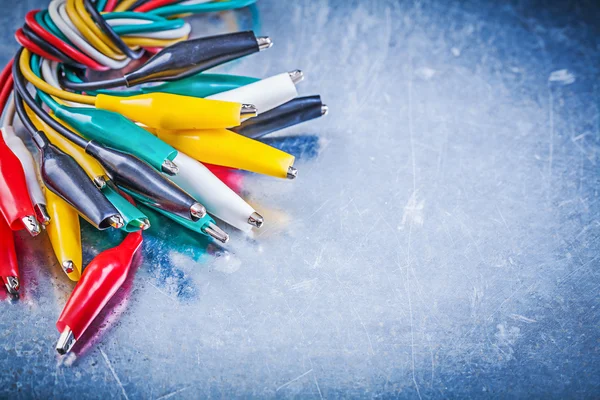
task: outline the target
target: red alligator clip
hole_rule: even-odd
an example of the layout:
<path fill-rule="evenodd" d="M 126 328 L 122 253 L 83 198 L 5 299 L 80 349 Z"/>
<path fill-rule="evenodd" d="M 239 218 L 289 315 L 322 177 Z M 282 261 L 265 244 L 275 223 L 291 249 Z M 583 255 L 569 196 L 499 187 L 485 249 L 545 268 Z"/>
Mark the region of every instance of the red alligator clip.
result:
<path fill-rule="evenodd" d="M 8 224 L 2 215 L 0 215 L 0 276 L 9 294 L 14 297 L 18 297 L 18 291 L 20 287 L 19 280 L 19 273 L 14 242 L 14 238 L 13 233 Z"/>
<path fill-rule="evenodd" d="M 95 257 L 88 265 L 69 298 L 57 322 L 56 327 L 61 333 L 56 349 L 59 354 L 65 354 L 70 351 L 74 344 L 78 340 L 98 314 L 124 282 L 128 274 L 135 254 L 142 244 L 143 239 L 140 231 L 128 234 L 119 246 L 106 250 Z"/>
<path fill-rule="evenodd" d="M 38 235 L 41 231 L 40 226 L 36 219 L 34 209 L 27 188 L 25 175 L 21 164 L 19 160 L 6 144 L 0 133 L 0 213 L 2 214 L 12 230 L 18 230 L 26 228 L 32 236 Z"/>

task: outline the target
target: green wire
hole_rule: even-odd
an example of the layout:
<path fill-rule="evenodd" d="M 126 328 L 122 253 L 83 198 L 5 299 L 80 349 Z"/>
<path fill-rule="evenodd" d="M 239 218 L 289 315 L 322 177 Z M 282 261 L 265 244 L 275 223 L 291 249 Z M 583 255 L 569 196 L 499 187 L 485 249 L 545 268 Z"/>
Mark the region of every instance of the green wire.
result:
<path fill-rule="evenodd" d="M 116 189 L 112 187 L 112 184 L 107 184 L 100 190 L 105 196 L 115 207 L 123 219 L 124 225 L 120 229 L 126 232 L 132 232 L 139 231 L 143 220 L 147 220 L 148 218 L 145 214 L 118 193 Z"/>
<path fill-rule="evenodd" d="M 124 91 L 117 90 L 103 89 L 99 89 L 94 91 L 86 91 L 87 94 L 93 95 L 102 94 L 122 96 L 131 96 L 144 93 L 140 89 L 122 90 Z M 68 66 L 63 64 L 59 64 L 58 68 L 62 68 L 66 78 L 71 82 L 82 83 L 83 81 L 75 73 L 72 68 Z"/>
<path fill-rule="evenodd" d="M 48 95 L 44 92 L 36 88 L 37 95 L 54 113 L 60 106 L 60 104 L 54 100 L 51 96 Z M 40 57 L 36 54 L 32 54 L 31 61 L 31 66 L 33 73 L 37 76 L 41 78 L 40 68 L 39 63 L 40 65 Z"/>
<path fill-rule="evenodd" d="M 107 2 L 107 0 L 98 0 L 96 4 L 96 9 L 100 12 L 102 12 L 104 9 Z"/>
<path fill-rule="evenodd" d="M 35 16 L 36 21 L 46 30 L 50 32 L 55 36 L 59 37 L 63 41 L 71 45 L 73 45 L 71 41 L 59 30 L 52 20 L 49 14 L 46 10 L 37 13 Z"/>
<path fill-rule="evenodd" d="M 147 12 L 147 14 L 153 14 L 163 16 L 169 16 L 188 13 L 201 13 L 222 11 L 242 8 L 254 4 L 257 0 L 230 0 L 230 1 L 214 3 L 205 3 L 190 5 L 171 5 L 158 8 Z"/>
<path fill-rule="evenodd" d="M 147 219 L 146 215 L 132 205 L 117 192 L 107 185 L 106 185 L 102 192 L 115 207 L 123 218 L 124 220 L 124 226 L 120 229 L 129 232 L 139 231 L 142 220 Z M 61 107 L 52 97 L 40 90 L 37 90 L 37 97 L 45 103 L 55 112 Z M 31 66 L 34 73 L 39 77 L 41 77 L 39 64 L 41 58 L 34 53 L 31 58 Z"/>
<path fill-rule="evenodd" d="M 120 35 L 153 32 L 181 28 L 185 23 L 185 21 L 181 19 L 168 20 L 159 16 L 145 13 L 131 12 L 114 12 L 110 13 L 102 14 L 106 20 L 122 18 L 151 21 L 153 22 L 147 24 L 114 26 L 113 29 L 116 33 Z"/>
<path fill-rule="evenodd" d="M 108 95 L 125 97 L 147 93 L 161 92 L 194 97 L 206 97 L 214 94 L 244 86 L 258 81 L 259 79 L 250 77 L 233 75 L 201 73 L 175 81 L 166 82 L 156 85 L 141 87 L 129 90 L 119 90 L 101 89 L 94 91 L 87 91 L 87 93 L 95 95 L 99 93 Z M 62 64 L 62 70 L 69 81 L 80 83 L 83 82 L 68 66 Z"/>

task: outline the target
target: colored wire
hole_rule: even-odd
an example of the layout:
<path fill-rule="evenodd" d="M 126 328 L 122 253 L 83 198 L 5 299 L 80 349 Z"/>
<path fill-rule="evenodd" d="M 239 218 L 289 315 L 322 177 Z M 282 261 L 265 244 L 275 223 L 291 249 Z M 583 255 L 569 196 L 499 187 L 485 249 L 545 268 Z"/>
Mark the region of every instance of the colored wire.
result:
<path fill-rule="evenodd" d="M 30 62 L 31 53 L 26 49 L 19 52 L 20 56 L 19 62 L 20 66 L 20 73 L 37 88 L 47 93 L 65 100 L 68 100 L 73 102 L 94 105 L 95 103 L 95 97 L 91 96 L 82 95 L 65 91 L 60 89 L 55 88 L 35 75 L 31 69 Z"/>
<path fill-rule="evenodd" d="M 191 31 L 191 27 L 189 23 L 184 23 L 181 27 L 172 29 L 164 30 L 160 30 L 153 32 L 142 32 L 125 34 L 122 36 L 131 37 L 129 36 L 150 38 L 159 39 L 175 39 L 179 38 L 183 36 L 187 36 Z M 139 20 L 127 19 L 116 19 L 110 21 L 110 25 L 116 27 L 124 25 L 149 25 Z"/>
<path fill-rule="evenodd" d="M 135 10 L 138 7 L 148 2 L 150 0 L 138 0 L 130 7 Z"/>
<path fill-rule="evenodd" d="M 1 92 L 0 93 L 0 109 L 4 109 L 7 102 L 13 90 L 14 82 L 14 81 L 11 75 L 10 75 L 7 81 L 4 85 Z"/>
<path fill-rule="evenodd" d="M 38 105 L 33 97 L 26 88 L 26 81 L 24 76 L 21 71 L 21 58 L 23 53 L 28 51 L 25 49 L 20 49 L 15 56 L 15 61 L 12 68 L 12 74 L 14 79 L 15 89 L 15 94 L 18 94 L 21 99 L 47 124 L 78 146 L 85 148 L 88 142 L 80 136 L 62 125 L 51 117 Z M 24 109 L 19 114 L 19 102 L 16 101 L 17 111 L 24 124 L 27 124 L 28 118 Z M 29 120 L 30 125 L 25 128 L 32 128 L 35 130 L 29 132 L 36 132 L 35 127 L 31 121 Z M 34 75 L 30 68 L 29 71 Z"/>
<path fill-rule="evenodd" d="M 103 18 L 108 21 L 125 19 L 130 20 L 144 21 L 135 25 L 121 26 L 115 26 L 115 32 L 121 35 L 135 33 L 152 31 L 154 32 L 163 30 L 180 28 L 185 22 L 181 19 L 168 20 L 159 16 L 146 13 L 124 12 L 115 12 L 113 13 L 103 14 Z"/>
<path fill-rule="evenodd" d="M 107 37 L 105 42 L 102 37 L 102 32 L 92 23 L 94 29 L 87 25 L 80 13 L 76 5 L 75 0 L 66 0 L 61 1 L 64 6 L 64 13 L 60 12 L 66 22 L 65 14 L 77 30 L 89 44 L 93 46 L 96 50 L 110 58 L 118 60 L 125 58 L 124 55 L 114 51 Z M 86 16 L 85 10 L 82 10 Z"/>
<path fill-rule="evenodd" d="M 126 58 L 121 61 L 115 60 L 106 56 L 97 50 L 82 37 L 79 34 L 69 18 L 65 5 L 65 0 L 53 0 L 48 7 L 48 11 L 52 19 L 63 33 L 84 53 L 99 63 L 112 69 L 120 69 L 126 66 L 130 60 Z"/>
<path fill-rule="evenodd" d="M 173 4 L 174 3 L 176 3 L 180 0 L 151 0 L 140 6 L 134 9 L 135 12 L 144 12 L 160 7 Z"/>
<path fill-rule="evenodd" d="M 42 38 L 62 51 L 68 56 L 84 65 L 85 65 L 91 69 L 101 71 L 106 70 L 107 68 L 79 51 L 72 46 L 53 35 L 47 31 L 36 21 L 35 16 L 37 11 L 33 10 L 26 14 L 26 22 L 28 26 Z"/>
<path fill-rule="evenodd" d="M 132 46 L 138 45 L 144 47 L 167 47 L 179 42 L 187 40 L 189 36 L 185 36 L 177 39 L 169 40 L 154 39 L 150 38 L 140 37 L 128 37 L 122 38 L 127 45 Z"/>
<path fill-rule="evenodd" d="M 46 58 L 53 60 L 58 60 L 53 56 L 48 53 L 42 49 L 27 36 L 24 32 L 22 28 L 20 28 L 15 32 L 15 37 L 18 43 L 22 46 L 28 48 L 32 52 L 40 55 Z"/>
<path fill-rule="evenodd" d="M 98 0 L 97 2 L 96 0 L 95 8 L 100 12 L 102 12 L 104 9 L 106 5 L 107 0 Z"/>
<path fill-rule="evenodd" d="M 12 58 L 4 68 L 0 74 L 0 82 L 3 86 L 2 90 L 0 93 L 0 112 L 5 108 L 7 100 L 12 90 L 13 84 L 13 80 L 11 75 L 11 71 L 13 63 Z"/>
<path fill-rule="evenodd" d="M 33 133 L 37 131 L 35 126 L 27 114 L 20 93 L 16 92 L 15 91 L 14 100 L 17 114 L 23 125 L 29 133 Z"/>
<path fill-rule="evenodd" d="M 54 23 L 51 18 L 47 10 L 42 10 L 35 15 L 36 20 L 42 27 L 62 40 L 72 46 L 74 46 L 72 42 L 62 33 Z"/>
<path fill-rule="evenodd" d="M 187 5 L 170 5 L 149 11 L 147 13 L 164 16 L 170 16 L 188 13 L 198 13 L 215 12 L 236 9 L 245 7 L 255 3 L 257 0 L 230 0 L 216 3 L 206 3 Z"/>
<path fill-rule="evenodd" d="M 129 10 L 131 6 L 135 3 L 136 0 L 122 0 L 114 9 L 114 11 L 118 12 L 121 11 L 125 11 Z"/>
<path fill-rule="evenodd" d="M 85 5 L 83 0 L 68 0 L 67 5 L 73 4 L 74 9 L 76 13 L 76 19 L 80 19 L 91 32 L 96 37 L 104 44 L 110 48 L 116 55 L 107 54 L 114 58 L 123 57 L 124 54 L 106 34 L 103 30 L 98 27 L 96 21 L 91 16 Z M 97 12 L 93 6 L 89 7 Z"/>
<path fill-rule="evenodd" d="M 58 63 L 50 61 L 46 59 L 42 59 L 41 66 L 41 76 L 44 80 L 51 85 L 56 88 L 60 88 L 57 72 L 57 67 Z M 43 96 L 42 99 L 50 108 L 54 110 L 53 105 L 57 103 L 56 105 L 61 104 L 67 104 L 76 107 L 92 107 L 80 103 L 64 102 L 58 98 L 54 98 L 43 93 L 38 91 L 38 95 Z M 39 66 L 39 58 L 34 60 L 35 56 L 32 56 L 32 69 L 36 75 L 40 76 L 40 74 L 33 67 L 37 62 Z M 47 103 L 46 99 L 54 100 L 52 105 Z"/>
<path fill-rule="evenodd" d="M 75 61 L 62 52 L 56 48 L 50 45 L 45 41 L 38 36 L 29 26 L 25 24 L 22 29 L 23 34 L 40 49 L 44 51 L 44 53 L 51 55 L 50 59 L 58 61 L 67 64 L 69 64 L 77 68 L 85 69 L 85 66 Z"/>
<path fill-rule="evenodd" d="M 116 32 L 112 28 L 101 15 L 96 9 L 93 5 L 90 0 L 83 0 L 84 6 L 88 12 L 91 18 L 100 28 L 105 34 L 117 47 L 123 53 L 128 57 L 132 59 L 137 59 L 141 58 L 144 52 L 143 50 L 137 51 L 139 52 L 134 51 L 127 46 Z"/>
<path fill-rule="evenodd" d="M 113 12 L 115 7 L 116 7 L 117 1 L 118 0 L 108 0 L 105 7 L 104 8 L 104 12 Z"/>

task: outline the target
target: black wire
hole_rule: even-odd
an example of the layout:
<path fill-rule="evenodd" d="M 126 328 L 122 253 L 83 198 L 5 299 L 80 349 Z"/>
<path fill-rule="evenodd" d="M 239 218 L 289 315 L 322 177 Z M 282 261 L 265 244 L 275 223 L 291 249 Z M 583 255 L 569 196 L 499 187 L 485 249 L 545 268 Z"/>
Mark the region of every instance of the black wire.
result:
<path fill-rule="evenodd" d="M 49 43 L 40 37 L 25 23 L 22 28 L 24 34 L 33 42 L 43 50 L 58 59 L 60 62 L 71 65 L 77 68 L 82 69 L 87 68 L 82 64 L 78 63 L 74 60 L 55 47 L 51 46 Z"/>
<path fill-rule="evenodd" d="M 15 88 L 15 92 L 19 94 L 27 105 L 30 108 L 48 125 L 72 142 L 78 146 L 85 149 L 88 143 L 88 141 L 70 130 L 55 120 L 43 110 L 41 106 L 37 104 L 35 100 L 26 88 L 27 82 L 21 72 L 20 65 L 20 59 L 23 48 L 20 48 L 15 57 L 12 70 Z M 23 118 L 19 113 L 19 117 L 23 120 Z M 38 132 L 36 128 L 34 132 Z"/>
<path fill-rule="evenodd" d="M 130 6 L 128 10 L 131 11 L 142 5 L 146 3 L 151 0 L 138 0 L 131 6 Z"/>
<path fill-rule="evenodd" d="M 95 7 L 90 0 L 84 0 L 84 5 L 86 10 L 94 21 L 99 27 L 124 54 L 128 57 L 136 60 L 142 57 L 144 50 L 142 49 L 136 52 L 129 48 L 120 37 L 105 20 Z"/>
<path fill-rule="evenodd" d="M 35 134 L 38 130 L 37 129 L 31 120 L 24 107 L 23 100 L 18 91 L 15 91 L 14 96 L 14 100 L 16 111 L 26 130 L 30 132 L 31 134 Z"/>
<path fill-rule="evenodd" d="M 122 86 L 126 86 L 126 79 L 123 77 L 106 80 L 102 81 L 86 82 L 73 82 L 64 76 L 59 74 L 59 83 L 63 88 L 67 88 L 71 90 L 80 92 L 87 91 L 92 91 L 102 89 L 108 89 L 117 87 Z"/>

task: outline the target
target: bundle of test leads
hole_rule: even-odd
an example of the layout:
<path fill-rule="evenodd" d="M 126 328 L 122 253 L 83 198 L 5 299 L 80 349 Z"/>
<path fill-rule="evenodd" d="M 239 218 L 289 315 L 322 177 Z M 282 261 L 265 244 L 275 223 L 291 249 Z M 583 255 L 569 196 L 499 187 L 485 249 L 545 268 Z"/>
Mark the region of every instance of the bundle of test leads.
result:
<path fill-rule="evenodd" d="M 77 283 L 56 324 L 60 335 L 56 351 L 66 354 L 126 279 L 134 255 L 142 243 L 142 232 L 151 226 L 140 204 L 168 217 L 183 228 L 225 243 L 229 236 L 218 227 L 211 215 L 245 232 L 264 224 L 260 214 L 211 172 L 211 168 L 228 167 L 286 179 L 296 178 L 293 156 L 256 140 L 266 134 L 325 114 L 327 109 L 318 96 L 297 97 L 296 84 L 304 77 L 300 71 L 285 72 L 262 80 L 249 77 L 203 73 L 207 69 L 270 48 L 271 40 L 248 31 L 187 40 L 191 26 L 178 15 L 221 11 L 250 6 L 255 0 L 206 1 L 140 0 L 52 0 L 47 9 L 28 12 L 25 25 L 15 33 L 21 48 L 1 73 L 0 107 L 4 120 L 0 145 L 0 275 L 9 294 L 17 298 L 20 286 L 13 231 L 26 229 L 33 237 L 46 230 L 59 263 L 69 278 Z M 121 245 L 102 252 L 83 267 L 79 216 L 98 229 L 120 229 L 127 233 Z M 135 62 L 139 65 L 116 78 L 89 81 L 87 71 L 122 70 Z M 33 155 L 14 131 L 15 113 L 21 121 L 37 149 Z"/>

